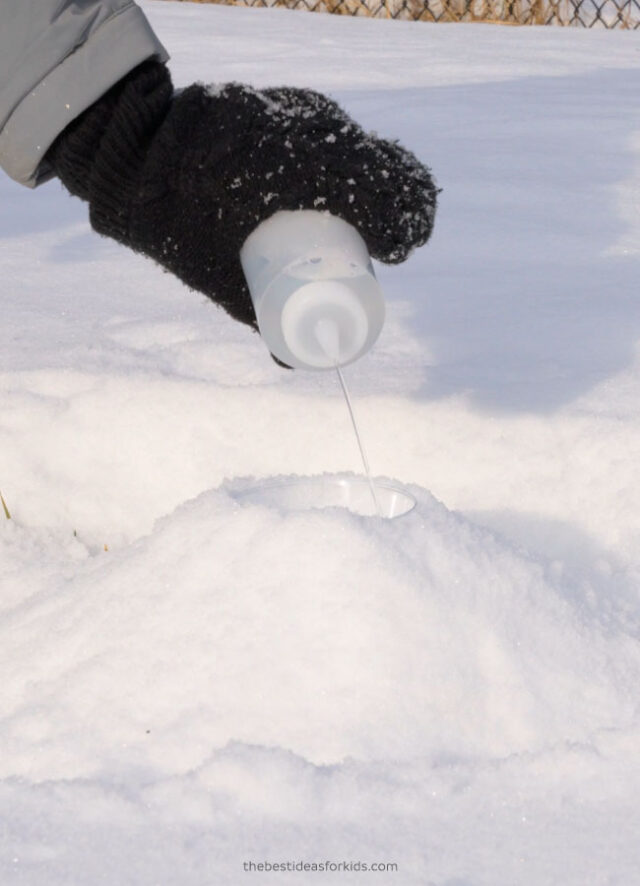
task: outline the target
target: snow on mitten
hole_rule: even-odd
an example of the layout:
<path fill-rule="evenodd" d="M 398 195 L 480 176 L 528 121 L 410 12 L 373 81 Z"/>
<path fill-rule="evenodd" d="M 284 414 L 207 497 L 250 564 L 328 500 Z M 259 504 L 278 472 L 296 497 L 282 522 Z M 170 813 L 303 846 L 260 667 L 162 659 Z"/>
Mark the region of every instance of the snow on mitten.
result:
<path fill-rule="evenodd" d="M 48 158 L 67 190 L 89 202 L 92 228 L 150 257 L 194 289 L 206 294 L 236 319 L 256 328 L 254 311 L 238 258 L 241 245 L 257 225 L 278 210 L 316 209 L 329 211 L 356 226 L 373 257 L 388 263 L 402 262 L 414 248 L 427 242 L 433 224 L 437 190 L 427 168 L 399 144 L 367 134 L 332 100 L 318 92 L 288 87 L 259 90 L 235 82 L 210 88 L 197 83 L 175 94 L 167 67 L 151 60 L 136 68 L 66 128 L 50 149 Z"/>

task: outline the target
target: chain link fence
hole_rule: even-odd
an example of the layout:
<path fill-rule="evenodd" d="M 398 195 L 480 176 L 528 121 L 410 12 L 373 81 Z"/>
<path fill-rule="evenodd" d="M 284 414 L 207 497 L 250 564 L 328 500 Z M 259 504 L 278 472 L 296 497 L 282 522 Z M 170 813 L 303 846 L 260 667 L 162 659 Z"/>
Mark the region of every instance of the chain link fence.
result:
<path fill-rule="evenodd" d="M 338 14 L 437 22 L 486 22 L 510 25 L 551 24 L 565 26 L 572 26 L 640 29 L 640 0 L 195 0 L 195 2 L 217 2 L 243 6 L 280 7 Z"/>

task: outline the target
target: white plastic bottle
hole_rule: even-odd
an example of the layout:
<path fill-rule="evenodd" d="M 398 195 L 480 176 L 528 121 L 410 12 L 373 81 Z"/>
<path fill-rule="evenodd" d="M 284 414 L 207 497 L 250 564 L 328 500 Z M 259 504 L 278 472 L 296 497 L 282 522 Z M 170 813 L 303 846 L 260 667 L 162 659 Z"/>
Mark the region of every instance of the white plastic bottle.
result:
<path fill-rule="evenodd" d="M 292 367 L 316 370 L 331 369 L 355 361 L 370 349 L 380 334 L 384 321 L 384 299 L 375 275 L 365 243 L 355 228 L 343 220 L 326 212 L 301 210 L 278 212 L 258 226 L 241 248 L 240 259 L 252 298 L 261 335 L 270 351 L 283 362 Z"/>

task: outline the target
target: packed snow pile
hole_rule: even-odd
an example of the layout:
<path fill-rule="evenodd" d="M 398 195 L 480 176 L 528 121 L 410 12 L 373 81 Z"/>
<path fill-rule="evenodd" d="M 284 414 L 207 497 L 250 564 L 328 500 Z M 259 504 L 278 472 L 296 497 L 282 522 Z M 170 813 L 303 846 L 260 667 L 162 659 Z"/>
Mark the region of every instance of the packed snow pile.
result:
<path fill-rule="evenodd" d="M 601 886 L 634 882 L 640 865 L 637 799 L 640 787 L 640 560 L 639 402 L 640 132 L 637 37 L 620 32 L 413 23 L 150 1 L 143 6 L 172 55 L 174 81 L 287 83 L 327 90 L 367 127 L 400 139 L 432 166 L 443 192 L 433 241 L 401 267 L 375 267 L 387 301 L 387 321 L 374 351 L 345 371 L 373 471 L 403 485 L 417 500 L 415 509 L 390 521 L 335 507 L 288 510 L 265 493 L 238 494 L 249 484 L 331 474 L 348 480 L 360 466 L 349 418 L 335 374 L 286 372 L 272 363 L 260 339 L 153 265 L 89 231 L 85 208 L 53 182 L 32 193 L 0 178 L 0 256 L 4 340 L 0 355 L 0 487 L 12 519 L 0 516 L 0 883 L 25 886 L 234 884 L 251 879 L 246 862 L 394 862 L 385 873 L 342 868 L 339 882 L 442 886 Z M 317 872 L 260 873 L 266 883 L 338 881 Z"/>
<path fill-rule="evenodd" d="M 152 533 L 109 559 L 88 558 L 62 588 L 56 580 L 11 612 L 2 625 L 3 731 L 0 755 L 2 774 L 46 778 L 98 777 L 119 747 L 138 763 L 168 774 L 189 772 L 230 740 L 284 747 L 317 764 L 337 763 L 346 757 L 367 760 L 449 755 L 478 757 L 544 749 L 564 740 L 585 741 L 597 729 L 631 724 L 635 712 L 635 688 L 640 678 L 640 648 L 617 631 L 605 634 L 587 599 L 568 603 L 564 584 L 492 535 L 453 515 L 418 488 L 419 505 L 410 515 L 392 521 L 355 516 L 344 510 L 285 514 L 255 504 L 239 505 L 224 490 L 205 493 L 159 522 Z M 5 557 L 13 561 L 24 530 L 4 527 Z"/>

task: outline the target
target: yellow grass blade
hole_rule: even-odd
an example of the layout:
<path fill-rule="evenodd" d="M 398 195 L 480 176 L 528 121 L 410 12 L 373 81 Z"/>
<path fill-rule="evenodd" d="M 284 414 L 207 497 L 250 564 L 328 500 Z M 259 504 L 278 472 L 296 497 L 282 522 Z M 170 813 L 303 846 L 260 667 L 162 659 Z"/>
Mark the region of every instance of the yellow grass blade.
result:
<path fill-rule="evenodd" d="M 11 519 L 11 515 L 8 508 L 4 498 L 0 492 L 0 501 L 2 505 L 6 519 L 10 520 Z"/>

